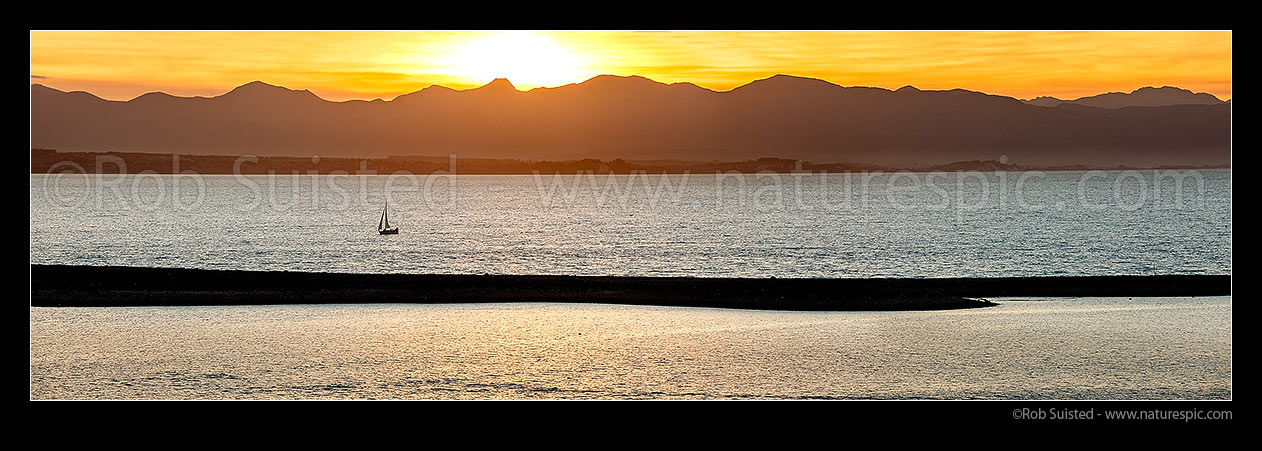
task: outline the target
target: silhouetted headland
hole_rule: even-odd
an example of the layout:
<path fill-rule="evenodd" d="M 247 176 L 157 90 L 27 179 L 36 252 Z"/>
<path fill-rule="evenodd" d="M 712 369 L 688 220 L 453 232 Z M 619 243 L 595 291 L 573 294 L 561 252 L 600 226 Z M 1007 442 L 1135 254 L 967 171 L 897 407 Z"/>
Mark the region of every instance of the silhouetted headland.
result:
<path fill-rule="evenodd" d="M 893 279 L 714 278 L 527 275 L 363 274 L 55 265 L 31 265 L 31 305 L 40 307 L 63 306 L 159 306 L 405 303 L 487 303 L 526 302 L 591 303 L 780 310 L 843 311 L 942 310 L 994 306 L 985 297 L 1182 296 L 1230 295 L 1230 275 L 1187 275 Z"/>

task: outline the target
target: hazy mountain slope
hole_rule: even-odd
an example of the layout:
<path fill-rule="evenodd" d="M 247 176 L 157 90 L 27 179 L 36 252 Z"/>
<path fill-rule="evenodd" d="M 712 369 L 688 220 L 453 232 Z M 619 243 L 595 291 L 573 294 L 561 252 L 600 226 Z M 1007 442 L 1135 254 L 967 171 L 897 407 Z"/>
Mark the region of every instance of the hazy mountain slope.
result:
<path fill-rule="evenodd" d="M 1036 97 L 1025 102 L 1033 105 L 1050 107 L 1068 103 L 1078 105 L 1105 108 L 1121 108 L 1135 106 L 1207 105 L 1216 105 L 1225 103 L 1216 97 L 1207 93 L 1194 93 L 1189 90 L 1168 86 L 1164 86 L 1160 88 L 1148 87 L 1140 88 L 1130 93 L 1112 92 L 1070 100 L 1062 100 L 1051 96 Z"/>
<path fill-rule="evenodd" d="M 665 84 L 639 77 L 600 76 L 578 84 L 521 92 L 502 79 L 479 88 L 461 91 L 434 86 L 387 101 L 329 102 L 309 93 L 253 81 L 215 98 L 182 98 L 154 92 L 126 102 L 103 100 L 81 92 L 67 93 L 34 84 L 31 88 L 31 146 L 69 151 L 107 150 L 168 153 L 363 156 L 457 154 L 461 156 L 531 159 L 587 157 L 616 158 L 734 159 L 773 156 L 827 162 L 935 164 L 966 160 L 1007 158 L 1025 164 L 1223 164 L 1230 160 L 1230 104 L 1105 108 L 1066 103 L 1051 108 L 966 90 L 930 91 L 839 86 L 820 80 L 782 75 L 754 82 L 722 93 L 687 84 Z"/>

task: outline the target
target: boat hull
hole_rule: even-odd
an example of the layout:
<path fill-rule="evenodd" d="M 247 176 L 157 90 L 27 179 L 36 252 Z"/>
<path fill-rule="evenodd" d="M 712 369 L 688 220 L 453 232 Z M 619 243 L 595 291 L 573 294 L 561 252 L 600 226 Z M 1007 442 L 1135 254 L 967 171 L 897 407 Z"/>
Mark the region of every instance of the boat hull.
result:
<path fill-rule="evenodd" d="M 398 234 L 399 232 L 398 228 L 392 228 L 390 229 L 385 229 L 379 230 L 379 234 L 385 235 L 386 234 Z"/>

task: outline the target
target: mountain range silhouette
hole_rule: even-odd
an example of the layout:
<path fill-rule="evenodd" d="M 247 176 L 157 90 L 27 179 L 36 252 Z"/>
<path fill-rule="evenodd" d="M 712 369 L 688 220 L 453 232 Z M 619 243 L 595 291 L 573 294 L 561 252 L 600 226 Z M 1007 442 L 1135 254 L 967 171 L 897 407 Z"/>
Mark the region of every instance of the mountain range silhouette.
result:
<path fill-rule="evenodd" d="M 1164 86 L 1159 88 L 1149 87 L 1143 87 L 1129 93 L 1112 92 L 1070 100 L 1062 100 L 1054 97 L 1044 96 L 1029 100 L 1027 103 L 1042 106 L 1056 106 L 1062 104 L 1072 104 L 1104 108 L 1121 108 L 1133 106 L 1161 106 L 1190 104 L 1205 105 L 1213 105 L 1225 103 L 1209 93 L 1194 93 L 1188 90 L 1170 86 Z"/>
<path fill-rule="evenodd" d="M 85 92 L 65 92 L 37 84 L 31 84 L 31 146 L 66 151 L 110 151 L 197 154 L 380 157 L 391 155 L 457 155 L 461 157 L 532 159 L 591 158 L 718 160 L 776 157 L 825 162 L 921 165 L 1007 157 L 1009 161 L 1039 165 L 1071 164 L 1148 166 L 1229 164 L 1231 157 L 1231 105 L 1212 96 L 1171 87 L 1142 88 L 1131 93 L 1110 93 L 1068 101 L 1047 97 L 1023 100 L 961 89 L 935 90 L 845 87 L 817 79 L 778 74 L 726 91 L 714 91 L 689 83 L 664 84 L 643 77 L 601 75 L 580 83 L 521 91 L 504 78 L 464 91 L 435 85 L 388 100 L 327 101 L 307 90 L 295 90 L 254 80 L 216 97 L 180 97 L 154 92 L 126 101 L 107 101 Z"/>

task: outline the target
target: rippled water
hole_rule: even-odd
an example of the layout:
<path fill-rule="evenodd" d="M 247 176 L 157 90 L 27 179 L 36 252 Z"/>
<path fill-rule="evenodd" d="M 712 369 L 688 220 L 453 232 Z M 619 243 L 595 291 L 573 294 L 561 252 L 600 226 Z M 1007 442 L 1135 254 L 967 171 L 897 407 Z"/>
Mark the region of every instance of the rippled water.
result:
<path fill-rule="evenodd" d="M 602 305 L 525 304 L 264 306 L 140 308 L 31 308 L 31 397 L 38 399 L 212 398 L 571 399 L 893 398 L 1076 399 L 1219 399 L 1232 397 L 1230 297 L 1200 298 L 1118 298 L 1007 300 L 992 308 L 938 312 L 788 312 Z"/>
<path fill-rule="evenodd" d="M 1181 171 L 724 175 L 290 176 L 31 175 L 31 262 L 44 263 L 353 272 L 830 277 L 919 277 L 1134 274 L 1231 274 L 1231 175 L 1230 170 Z M 375 232 L 387 195 L 398 236 L 381 236 Z"/>
<path fill-rule="evenodd" d="M 824 277 L 913 277 L 1231 273 L 1231 172 L 1221 170 L 1010 173 L 565 176 L 105 176 L 31 175 L 30 260 L 37 263 L 353 272 Z M 943 312 L 792 312 L 565 304 L 345 305 L 146 308 L 31 308 L 31 397 L 41 399 L 118 398 L 569 398 L 831 398 L 1210 399 L 1231 397 L 1231 301 L 1229 297 L 1002 301 L 999 307 Z M 386 200 L 400 235 L 382 236 L 374 231 Z"/>

